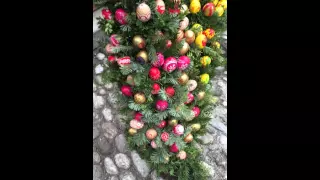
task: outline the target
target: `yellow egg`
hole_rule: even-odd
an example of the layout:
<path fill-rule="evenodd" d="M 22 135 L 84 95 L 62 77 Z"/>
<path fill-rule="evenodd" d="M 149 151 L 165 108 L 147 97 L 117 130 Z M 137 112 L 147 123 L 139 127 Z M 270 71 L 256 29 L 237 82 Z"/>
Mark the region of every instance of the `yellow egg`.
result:
<path fill-rule="evenodd" d="M 212 47 L 213 46 L 219 49 L 220 47 L 220 43 L 216 41 L 212 43 Z"/>
<path fill-rule="evenodd" d="M 199 24 L 197 23 L 193 25 L 192 28 L 193 29 L 198 29 L 198 27 L 200 31 L 203 31 L 202 26 Z"/>
<path fill-rule="evenodd" d="M 210 79 L 208 74 L 206 73 L 201 75 L 200 74 L 201 83 L 206 84 L 209 82 L 209 78 Z"/>
<path fill-rule="evenodd" d="M 208 56 L 203 56 L 200 60 L 200 62 L 204 67 L 210 64 L 211 62 L 211 58 Z"/>
<path fill-rule="evenodd" d="M 201 25 L 197 23 L 193 25 L 191 29 L 194 33 L 198 35 L 198 34 L 202 33 L 203 29 Z"/>
<path fill-rule="evenodd" d="M 222 6 L 224 9 L 225 11 L 227 8 L 227 1 L 226 0 L 223 0 L 219 1 L 220 2 L 216 5 L 218 6 Z"/>
<path fill-rule="evenodd" d="M 220 1 L 218 0 L 212 0 L 212 2 L 214 5 L 218 5 L 216 4 Z"/>
<path fill-rule="evenodd" d="M 216 6 L 216 11 L 218 14 L 218 16 L 222 16 L 224 12 L 224 8 L 222 6 L 218 6 L 217 8 Z"/>
<path fill-rule="evenodd" d="M 202 34 L 200 34 L 196 37 L 195 44 L 196 44 L 198 48 L 202 49 L 206 46 L 207 40 L 206 36 Z"/>
<path fill-rule="evenodd" d="M 207 28 L 209 29 L 206 29 L 203 33 L 207 38 L 208 39 L 212 39 L 215 35 L 215 31 L 213 29 Z"/>
<path fill-rule="evenodd" d="M 195 1 L 191 1 L 189 8 L 189 11 L 194 14 L 198 13 L 200 11 L 201 7 L 201 5 L 199 1 L 193 0 Z"/>

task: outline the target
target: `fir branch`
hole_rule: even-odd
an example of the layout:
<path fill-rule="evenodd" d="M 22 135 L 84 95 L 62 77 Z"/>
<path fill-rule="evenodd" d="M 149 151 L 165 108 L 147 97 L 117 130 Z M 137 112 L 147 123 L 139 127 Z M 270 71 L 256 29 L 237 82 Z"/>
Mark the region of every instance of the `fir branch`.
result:
<path fill-rule="evenodd" d="M 121 74 L 126 75 L 128 75 L 134 71 L 128 66 L 123 66 L 119 68 L 121 69 L 120 70 Z"/>
<path fill-rule="evenodd" d="M 150 45 L 147 46 L 148 57 L 151 62 L 151 64 L 155 62 L 156 62 L 157 59 L 156 50 L 154 46 L 150 44 Z"/>
<path fill-rule="evenodd" d="M 140 111 L 142 108 L 140 104 L 136 104 L 135 102 L 131 101 L 129 101 L 128 107 L 133 110 L 136 111 Z"/>
<path fill-rule="evenodd" d="M 142 73 L 145 71 L 145 67 L 144 69 L 143 65 L 140 64 L 135 62 L 131 62 L 131 66 L 132 70 L 137 72 L 138 73 Z M 136 74 L 139 75 L 143 75 L 141 74 Z"/>
<path fill-rule="evenodd" d="M 120 28 L 123 32 L 130 32 L 132 30 L 131 26 L 127 25 L 121 25 Z"/>
<path fill-rule="evenodd" d="M 148 109 L 144 110 L 143 109 L 142 113 L 145 119 L 146 118 L 147 119 L 151 117 L 152 115 L 152 111 Z"/>
<path fill-rule="evenodd" d="M 133 49 L 133 47 L 132 46 L 128 46 L 118 45 L 120 46 L 115 46 L 113 49 L 114 53 L 116 54 L 121 52 L 126 53 L 127 53 Z"/>
<path fill-rule="evenodd" d="M 133 143 L 138 146 L 141 146 L 148 143 L 149 142 L 145 135 L 146 129 L 147 128 L 142 128 L 144 129 L 140 129 L 137 134 L 134 135 L 132 141 L 133 139 Z"/>
<path fill-rule="evenodd" d="M 168 111 L 161 111 L 163 112 L 159 112 L 154 114 L 158 120 L 158 123 L 162 120 L 166 119 L 168 116 L 169 115 Z"/>
<path fill-rule="evenodd" d="M 174 108 L 170 108 L 168 112 L 170 115 L 170 116 L 178 118 L 180 117 L 180 114 L 178 113 L 177 112 Z"/>
<path fill-rule="evenodd" d="M 162 88 L 161 88 L 158 93 L 159 97 L 163 100 L 167 100 L 167 95 L 164 89 Z"/>

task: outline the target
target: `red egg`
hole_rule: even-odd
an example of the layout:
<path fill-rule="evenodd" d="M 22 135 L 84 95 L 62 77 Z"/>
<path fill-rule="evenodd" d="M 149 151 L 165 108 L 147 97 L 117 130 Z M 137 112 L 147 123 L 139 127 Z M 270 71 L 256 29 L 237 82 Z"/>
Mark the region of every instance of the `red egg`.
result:
<path fill-rule="evenodd" d="M 143 116 L 140 112 L 136 112 L 135 115 L 135 119 L 139 121 L 141 121 L 142 116 Z"/>
<path fill-rule="evenodd" d="M 172 146 L 171 144 L 170 151 L 171 152 L 175 153 L 179 151 L 178 146 L 176 144 L 175 142 Z"/>
<path fill-rule="evenodd" d="M 156 103 L 156 109 L 160 111 L 163 111 L 167 109 L 168 107 L 168 102 L 164 100 L 158 100 Z"/>
<path fill-rule="evenodd" d="M 167 87 L 165 90 L 166 94 L 170 97 L 174 96 L 175 92 L 174 88 L 171 86 Z"/>
<path fill-rule="evenodd" d="M 162 128 L 164 128 L 167 124 L 168 123 L 164 120 L 162 120 L 157 126 L 157 127 Z"/>
<path fill-rule="evenodd" d="M 121 9 L 117 9 L 115 12 L 115 17 L 116 21 L 120 23 L 122 25 L 127 24 L 127 19 L 126 21 L 127 15 L 127 14 L 124 10 L 120 8 Z"/>
<path fill-rule="evenodd" d="M 160 85 L 156 83 L 154 83 L 153 86 L 153 90 L 150 92 L 153 94 L 158 94 L 158 93 L 160 89 Z"/>
<path fill-rule="evenodd" d="M 161 78 L 161 74 L 159 69 L 156 67 L 151 67 L 149 71 L 149 77 L 153 80 L 159 80 Z"/>
<path fill-rule="evenodd" d="M 200 108 L 196 106 L 192 108 L 192 110 L 194 113 L 195 117 L 199 116 L 200 112 Z"/>
<path fill-rule="evenodd" d="M 132 96 L 132 91 L 131 87 L 127 85 L 123 85 L 121 88 L 122 95 L 123 94 L 126 96 Z"/>
<path fill-rule="evenodd" d="M 184 103 L 187 104 L 191 103 L 194 99 L 194 95 L 193 94 L 189 92 L 187 96 L 188 96 L 188 98 L 186 102 Z"/>

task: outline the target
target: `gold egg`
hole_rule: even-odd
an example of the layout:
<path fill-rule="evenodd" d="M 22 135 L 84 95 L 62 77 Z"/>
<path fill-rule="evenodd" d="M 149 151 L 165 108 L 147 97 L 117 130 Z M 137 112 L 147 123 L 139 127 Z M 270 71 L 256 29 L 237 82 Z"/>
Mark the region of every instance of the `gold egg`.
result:
<path fill-rule="evenodd" d="M 163 159 L 165 159 L 165 163 L 168 163 L 169 161 L 169 156 L 167 156 Z"/>
<path fill-rule="evenodd" d="M 133 135 L 137 133 L 137 130 L 133 128 L 130 128 L 128 131 L 129 134 L 132 135 Z"/>
<path fill-rule="evenodd" d="M 184 55 L 188 52 L 190 47 L 188 43 L 186 42 L 184 42 L 183 46 L 180 50 L 179 53 L 180 55 Z"/>
<path fill-rule="evenodd" d="M 187 30 L 184 35 L 185 37 L 185 39 L 188 44 L 192 44 L 195 40 L 195 33 L 193 31 L 189 30 Z"/>
<path fill-rule="evenodd" d="M 128 75 L 126 81 L 128 84 L 134 86 L 134 77 L 132 75 Z"/>
<path fill-rule="evenodd" d="M 168 122 L 170 126 L 174 126 L 178 124 L 178 121 L 175 119 L 171 119 L 173 120 L 169 120 L 169 122 Z"/>
<path fill-rule="evenodd" d="M 148 129 L 146 132 L 146 136 L 148 140 L 154 140 L 152 139 L 156 138 L 157 134 L 157 131 L 155 129 L 151 128 L 152 129 Z"/>
<path fill-rule="evenodd" d="M 178 30 L 177 39 L 176 37 L 176 42 L 180 42 L 183 38 L 184 36 L 184 32 L 182 30 Z"/>
<path fill-rule="evenodd" d="M 206 92 L 203 91 L 199 92 L 197 96 L 198 98 L 198 100 L 202 100 L 204 98 L 205 94 L 205 93 Z"/>
<path fill-rule="evenodd" d="M 189 143 L 193 141 L 193 135 L 192 134 L 188 134 L 184 139 L 184 142 Z"/>
<path fill-rule="evenodd" d="M 145 47 L 146 44 L 144 39 L 139 35 L 137 35 L 133 37 L 133 42 L 134 46 L 135 46 L 141 49 Z"/>
<path fill-rule="evenodd" d="M 183 85 L 187 83 L 189 79 L 189 76 L 185 73 L 181 73 L 183 74 L 179 77 L 178 82 L 180 85 Z"/>
<path fill-rule="evenodd" d="M 199 123 L 195 123 L 197 124 L 193 124 L 191 125 L 192 131 L 196 131 L 200 130 L 201 126 Z"/>
<path fill-rule="evenodd" d="M 144 104 L 142 103 L 146 102 L 146 98 L 144 94 L 142 93 L 137 93 L 134 95 L 134 99 L 135 103 L 140 104 Z"/>
<path fill-rule="evenodd" d="M 136 59 L 139 63 L 143 64 L 147 62 L 148 60 L 148 56 L 146 51 L 143 50 L 141 51 L 137 54 Z"/>

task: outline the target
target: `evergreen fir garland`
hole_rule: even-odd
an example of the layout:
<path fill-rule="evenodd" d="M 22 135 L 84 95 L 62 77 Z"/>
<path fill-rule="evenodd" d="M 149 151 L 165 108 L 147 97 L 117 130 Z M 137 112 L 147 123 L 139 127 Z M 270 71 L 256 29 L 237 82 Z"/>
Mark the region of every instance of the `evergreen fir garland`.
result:
<path fill-rule="evenodd" d="M 212 79 L 214 75 L 214 68 L 218 66 L 226 66 L 226 58 L 222 56 L 219 48 L 212 46 L 213 42 L 219 42 L 222 32 L 226 30 L 227 18 L 227 9 L 220 18 L 216 12 L 211 17 L 204 16 L 201 10 L 197 14 L 183 13 L 175 14 L 169 13 L 168 9 L 180 8 L 182 4 L 190 5 L 190 0 L 181 0 L 181 4 L 175 4 L 170 0 L 164 0 L 166 8 L 165 13 L 161 14 L 155 10 L 156 5 L 156 1 L 128 0 L 120 0 L 116 1 L 108 0 L 93 0 L 96 5 L 103 6 L 111 11 L 113 17 L 115 12 L 119 7 L 127 11 L 126 24 L 121 25 L 114 18 L 110 19 L 98 18 L 100 27 L 106 34 L 106 39 L 101 43 L 101 52 L 105 53 L 111 56 L 119 57 L 129 56 L 131 60 L 129 65 L 120 66 L 115 62 L 106 61 L 104 65 L 108 66 L 102 75 L 104 82 L 117 82 L 120 87 L 129 83 L 126 80 L 128 75 L 132 75 L 134 85 L 131 85 L 133 94 L 140 92 L 144 94 L 146 101 L 141 104 L 136 102 L 133 97 L 129 97 L 119 94 L 118 102 L 121 106 L 120 113 L 126 117 L 121 120 L 130 128 L 130 120 L 135 119 L 129 112 L 134 111 L 142 113 L 143 128 L 137 130 L 137 133 L 132 135 L 127 132 L 126 137 L 130 148 L 137 151 L 143 159 L 144 159 L 156 170 L 158 174 L 180 180 L 205 180 L 208 176 L 208 171 L 199 160 L 201 150 L 196 147 L 197 137 L 206 133 L 206 126 L 209 121 L 213 110 L 215 106 L 215 97 L 211 96 L 212 88 L 211 83 L 205 84 L 201 83 L 201 74 L 207 73 Z M 194 99 L 190 104 L 184 104 L 187 100 L 188 89 L 187 85 L 180 85 L 178 80 L 182 73 L 178 69 L 170 73 L 163 71 L 160 66 L 161 78 L 156 81 L 151 80 L 148 74 L 152 64 L 157 60 L 156 52 L 161 52 L 165 58 L 172 56 L 177 58 L 185 40 L 178 42 L 176 40 L 180 22 L 184 17 L 188 17 L 189 21 L 189 25 L 186 30 L 191 29 L 192 25 L 197 23 L 202 25 L 203 30 L 210 28 L 214 29 L 215 35 L 213 38 L 207 41 L 207 46 L 202 49 L 198 49 L 194 43 L 190 44 L 190 48 L 186 55 L 190 58 L 190 64 L 183 72 L 187 73 L 190 80 L 197 80 L 197 87 L 192 92 Z M 147 53 L 148 59 L 147 63 L 141 64 L 135 60 L 137 53 L 141 50 L 132 44 L 132 40 L 135 35 L 139 35 L 143 37 L 147 45 L 144 49 Z M 136 9 L 139 4 L 145 2 L 151 9 L 151 19 L 146 22 L 142 22 L 137 18 Z M 158 128 L 157 125 L 163 120 L 171 120 L 176 119 L 184 128 L 184 133 L 180 136 L 175 135 L 172 130 L 172 126 L 168 125 L 163 128 Z M 123 41 L 120 45 L 113 47 L 113 54 L 108 54 L 105 47 L 111 40 L 107 37 L 112 34 L 116 34 L 120 35 Z M 150 142 L 146 136 L 146 131 L 151 128 L 155 129 L 157 133 L 157 137 L 153 140 L 157 146 L 155 149 L 151 147 Z M 179 151 L 184 150 L 187 154 L 187 158 L 182 160 L 169 150 L 174 143 L 178 146 Z M 160 111 L 155 108 L 157 100 L 166 100 L 168 103 L 168 107 L 165 111 Z M 205 67 L 200 63 L 200 58 L 206 55 L 212 59 L 212 63 Z M 196 106 L 201 109 L 201 113 L 196 117 L 188 121 L 186 120 L 194 115 L 192 108 Z M 169 86 L 173 86 L 175 93 L 173 97 L 168 97 L 165 88 Z M 152 93 L 153 83 L 158 83 L 161 88 L 156 95 Z M 191 133 L 195 139 L 190 143 L 185 143 L 184 138 Z M 169 139 L 163 142 L 160 137 L 163 132 L 169 133 Z M 201 0 L 201 6 L 214 1 L 211 0 Z M 165 47 L 167 40 L 171 40 L 172 45 L 169 49 Z M 198 123 L 201 127 L 198 131 L 194 131 L 193 126 Z M 205 95 L 200 100 L 198 96 L 199 92 L 204 92 Z M 201 30 L 198 28 L 193 30 L 196 34 Z M 158 34 L 160 30 L 163 34 Z"/>

